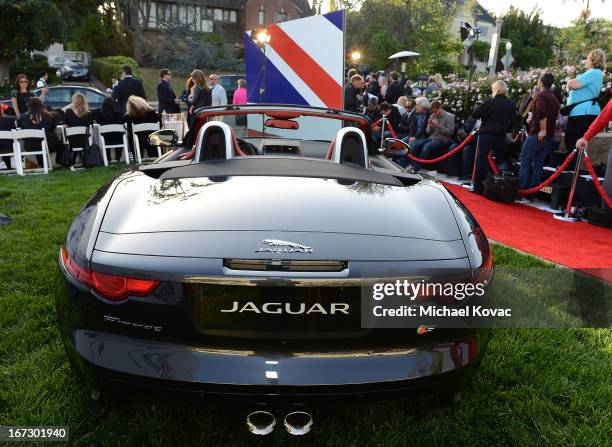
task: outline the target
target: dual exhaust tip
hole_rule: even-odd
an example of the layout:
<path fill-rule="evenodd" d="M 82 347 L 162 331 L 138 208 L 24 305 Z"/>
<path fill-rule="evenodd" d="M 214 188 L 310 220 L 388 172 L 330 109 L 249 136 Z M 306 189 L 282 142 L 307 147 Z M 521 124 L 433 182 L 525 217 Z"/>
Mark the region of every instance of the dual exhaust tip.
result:
<path fill-rule="evenodd" d="M 267 411 L 254 411 L 247 415 L 246 419 L 246 423 L 248 431 L 256 435 L 261 436 L 271 434 L 276 425 L 276 417 L 271 413 Z M 287 414 L 284 419 L 283 423 L 285 428 L 288 433 L 294 436 L 301 436 L 307 434 L 311 430 L 313 423 L 312 417 L 309 413 L 301 411 L 295 411 Z"/>

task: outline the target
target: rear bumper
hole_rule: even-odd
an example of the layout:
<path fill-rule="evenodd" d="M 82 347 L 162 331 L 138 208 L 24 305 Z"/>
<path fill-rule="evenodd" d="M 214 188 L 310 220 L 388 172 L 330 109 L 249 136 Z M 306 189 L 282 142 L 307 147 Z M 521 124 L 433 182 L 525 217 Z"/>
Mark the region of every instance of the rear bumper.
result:
<path fill-rule="evenodd" d="M 415 329 L 395 330 L 375 329 L 363 337 L 314 339 L 220 337 L 204 335 L 185 324 L 185 315 L 194 311 L 181 300 L 173 304 L 148 304 L 144 307 L 137 301 L 123 303 L 123 312 L 110 308 L 111 304 L 103 303 L 87 291 L 72 285 L 61 272 L 58 276 L 57 308 L 59 326 L 67 353 L 73 365 L 88 381 L 96 385 L 127 385 L 131 388 L 143 388 L 177 397 L 236 399 L 243 401 L 299 403 L 313 400 L 367 397 L 397 398 L 406 395 L 449 393 L 461 389 L 484 353 L 491 332 L 477 329 L 439 329 L 417 336 Z M 146 332 L 144 328 L 110 326 L 102 321 L 107 312 L 136 322 L 159 323 L 158 317 L 162 312 L 166 318 L 164 329 L 176 338 L 170 338 L 164 333 Z"/>
<path fill-rule="evenodd" d="M 76 367 L 92 381 L 148 388 L 179 395 L 188 394 L 201 396 L 226 398 L 303 401 L 324 398 L 335 398 L 363 396 L 397 397 L 401 394 L 414 395 L 458 391 L 477 365 L 488 340 L 488 332 L 471 333 L 471 337 L 415 347 L 339 352 L 277 352 L 199 348 L 134 338 L 122 335 L 86 330 L 74 330 L 70 341 L 66 343 L 67 350 Z"/>

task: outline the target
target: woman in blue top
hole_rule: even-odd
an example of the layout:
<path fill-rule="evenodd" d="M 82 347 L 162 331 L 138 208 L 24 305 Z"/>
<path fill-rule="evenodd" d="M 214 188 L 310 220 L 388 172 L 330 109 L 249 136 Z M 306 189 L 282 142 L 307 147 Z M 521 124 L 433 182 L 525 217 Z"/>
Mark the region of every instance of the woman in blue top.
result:
<path fill-rule="evenodd" d="M 565 146 L 568 153 L 575 148 L 576 141 L 584 134 L 590 125 L 601 111 L 600 107 L 596 100 L 599 96 L 602 88 L 603 80 L 603 72 L 606 66 L 605 55 L 601 49 L 594 49 L 588 55 L 584 65 L 588 70 L 576 78 L 568 81 L 566 88 L 569 92 L 568 105 L 579 103 L 571 111 L 567 122 L 565 134 Z"/>

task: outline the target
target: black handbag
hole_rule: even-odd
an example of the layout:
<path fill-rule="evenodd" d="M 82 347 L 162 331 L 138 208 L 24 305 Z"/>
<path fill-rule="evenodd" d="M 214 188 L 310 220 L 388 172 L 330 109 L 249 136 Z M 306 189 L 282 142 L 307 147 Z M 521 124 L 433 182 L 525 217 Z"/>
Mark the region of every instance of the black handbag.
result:
<path fill-rule="evenodd" d="M 85 145 L 83 149 L 83 164 L 85 168 L 91 168 L 103 165 L 103 161 L 100 147 L 94 143 L 89 145 L 89 128 L 86 134 L 86 141 Z"/>
<path fill-rule="evenodd" d="M 67 143 L 63 143 L 61 150 L 58 145 L 56 152 L 56 162 L 60 165 L 68 168 L 74 165 L 75 155 L 73 151 Z"/>
<path fill-rule="evenodd" d="M 96 143 L 91 145 L 87 145 L 84 149 L 84 159 L 83 163 L 85 168 L 91 168 L 103 165 L 103 162 L 100 148 Z"/>
<path fill-rule="evenodd" d="M 566 105 L 560 108 L 560 109 L 559 113 L 563 116 L 569 116 L 571 112 L 577 105 L 591 101 L 593 105 L 595 105 L 597 101 L 598 97 L 594 98 L 577 102 L 570 105 Z"/>
<path fill-rule="evenodd" d="M 504 203 L 513 203 L 518 198 L 519 182 L 519 178 L 504 174 L 498 175 L 489 173 L 483 183 L 484 189 L 484 196 L 492 200 Z"/>

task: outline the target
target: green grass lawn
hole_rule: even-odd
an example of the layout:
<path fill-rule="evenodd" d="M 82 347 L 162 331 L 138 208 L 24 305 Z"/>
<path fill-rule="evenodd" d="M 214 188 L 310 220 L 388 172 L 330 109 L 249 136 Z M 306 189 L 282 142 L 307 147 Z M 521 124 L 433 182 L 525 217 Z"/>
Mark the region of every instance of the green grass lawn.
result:
<path fill-rule="evenodd" d="M 565 446 L 605 446 L 612 441 L 612 332 L 606 329 L 508 329 L 495 331 L 480 369 L 458 405 L 439 409 L 409 401 L 372 403 L 364 402 L 339 407 L 323 416 L 316 410 L 315 431 L 303 439 L 291 438 L 280 428 L 268 439 L 256 439 L 246 432 L 236 410 L 217 412 L 217 407 L 169 401 L 151 396 L 127 403 L 104 406 L 90 401 L 88 388 L 75 376 L 64 353 L 55 323 L 54 288 L 58 252 L 68 226 L 88 197 L 122 168 L 113 167 L 74 172 L 56 171 L 46 176 L 0 177 L 0 213 L 10 214 L 14 221 L 0 230 L 0 425 L 66 425 L 70 426 L 71 444 L 81 446 L 159 446 L 318 445 L 343 446 L 347 445 L 442 446 L 452 445 Z M 501 246 L 494 246 L 497 266 L 555 268 L 549 264 Z"/>

